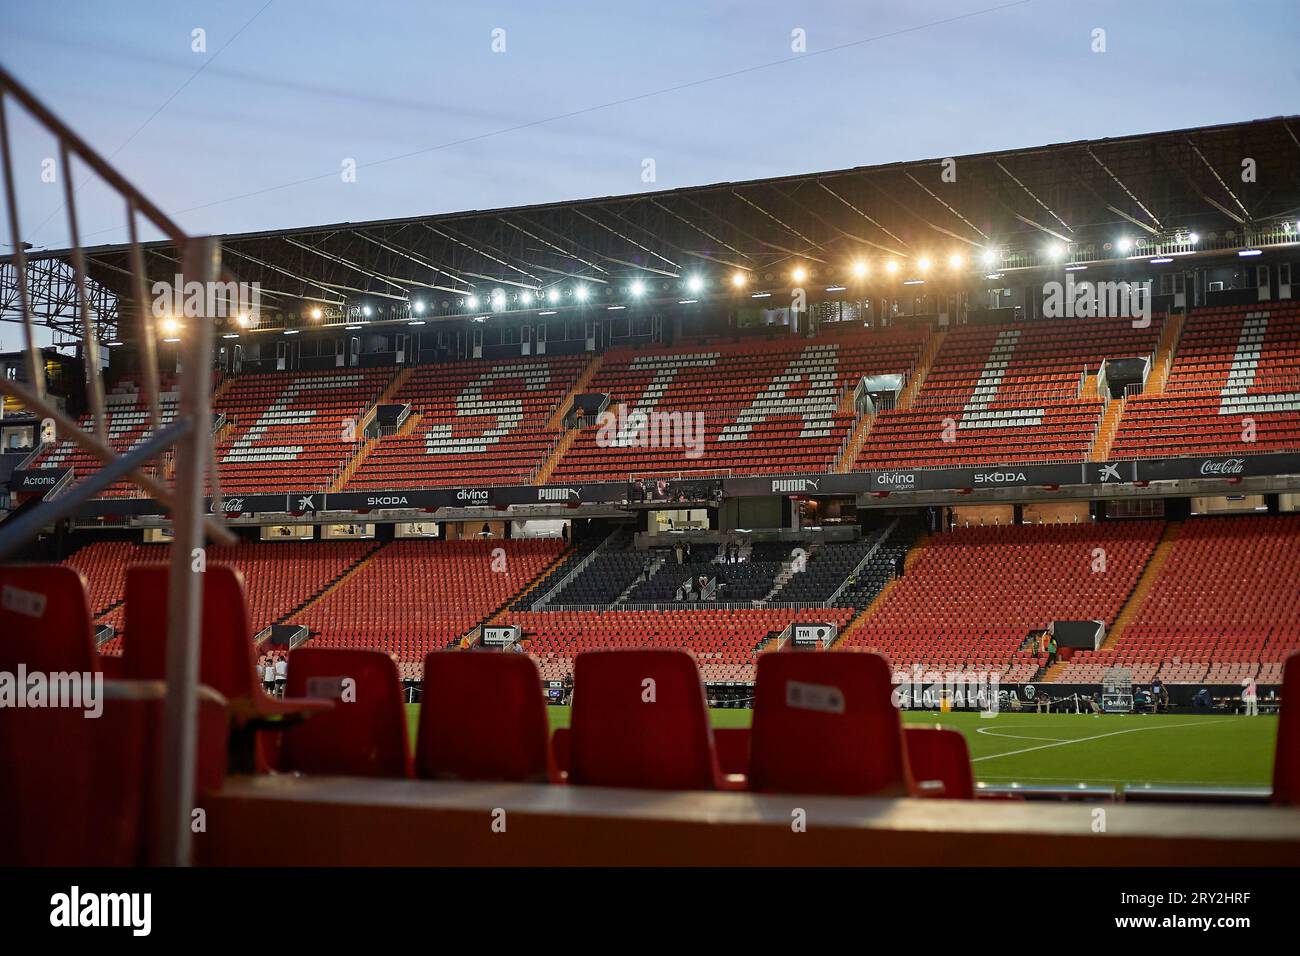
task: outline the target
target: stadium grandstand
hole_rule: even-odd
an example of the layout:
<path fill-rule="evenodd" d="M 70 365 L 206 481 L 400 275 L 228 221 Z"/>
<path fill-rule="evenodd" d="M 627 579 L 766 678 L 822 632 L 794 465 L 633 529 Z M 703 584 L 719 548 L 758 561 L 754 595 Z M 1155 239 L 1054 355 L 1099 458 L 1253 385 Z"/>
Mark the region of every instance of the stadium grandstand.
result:
<path fill-rule="evenodd" d="M 0 670 L 95 672 L 113 689 L 93 730 L 45 711 L 0 710 L 0 752 L 18 774 L 0 806 L 0 856 L 19 863 L 756 863 L 945 862 L 956 844 L 985 859 L 987 834 L 1033 831 L 1068 859 L 1091 864 L 1292 863 L 1300 846 L 1300 462 L 1300 120 L 1298 116 L 958 157 L 955 183 L 938 159 L 582 201 L 190 239 L 2 71 L 0 97 L 33 115 L 126 200 L 134 238 L 125 244 L 13 253 L 0 265 L 0 308 L 27 325 L 27 348 L 3 357 Z M 182 271 L 220 289 L 213 307 L 177 314 L 145 293 Z M 528 840 L 502 850 L 458 816 L 505 805 Z M 1085 849 L 1071 831 L 1096 803 L 1108 804 L 1125 836 Z M 790 793 L 824 809 L 827 838 L 789 844 Z M 1265 187 L 1232 178 L 1243 154 L 1286 171 Z M 865 823 L 860 803 L 814 803 L 827 795 L 894 801 Z M 196 792 L 212 818 L 207 832 L 188 829 Z M 682 800 L 656 806 L 644 791 L 671 791 Z"/>

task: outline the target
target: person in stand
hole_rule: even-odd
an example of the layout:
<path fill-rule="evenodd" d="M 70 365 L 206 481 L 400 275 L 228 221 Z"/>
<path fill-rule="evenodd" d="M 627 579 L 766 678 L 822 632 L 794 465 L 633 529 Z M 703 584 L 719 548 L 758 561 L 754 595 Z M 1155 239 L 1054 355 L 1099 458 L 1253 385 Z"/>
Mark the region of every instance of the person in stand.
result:
<path fill-rule="evenodd" d="M 691 547 L 689 542 L 684 543 L 684 558 L 688 563 L 691 559 Z"/>
<path fill-rule="evenodd" d="M 562 683 L 563 696 L 562 699 L 565 704 L 572 704 L 573 689 L 574 687 L 573 676 L 571 672 L 566 672 L 563 678 Z"/>
<path fill-rule="evenodd" d="M 1058 647 L 1055 637 L 1053 635 L 1049 640 L 1047 649 L 1049 666 L 1056 663 Z"/>
<path fill-rule="evenodd" d="M 674 553 L 677 565 L 682 565 L 684 554 L 682 542 L 679 541 L 674 544 Z"/>
<path fill-rule="evenodd" d="M 278 696 L 283 697 L 285 693 L 285 689 L 287 682 L 287 657 L 281 656 L 275 662 L 274 668 L 276 692 Z"/>
<path fill-rule="evenodd" d="M 263 658 L 262 678 L 264 691 L 268 694 L 274 694 L 276 676 L 275 671 L 275 665 L 272 658 L 268 655 Z"/>

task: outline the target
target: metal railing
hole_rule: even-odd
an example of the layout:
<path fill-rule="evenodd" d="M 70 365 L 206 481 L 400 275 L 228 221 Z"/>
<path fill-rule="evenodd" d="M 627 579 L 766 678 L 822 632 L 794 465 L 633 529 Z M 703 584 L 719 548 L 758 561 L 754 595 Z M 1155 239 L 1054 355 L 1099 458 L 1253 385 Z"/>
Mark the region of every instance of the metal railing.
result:
<path fill-rule="evenodd" d="M 123 478 L 131 480 L 170 510 L 175 528 L 167 600 L 166 688 L 158 863 L 184 865 L 190 863 L 192 840 L 190 821 L 194 792 L 202 576 L 192 572 L 193 557 L 209 537 L 225 545 L 236 541 L 218 515 L 204 515 L 205 478 L 219 503 L 211 423 L 213 323 L 202 313 L 187 328 L 179 402 L 174 420 L 163 426 L 159 388 L 158 357 L 144 253 L 138 236 L 141 218 L 180 251 L 181 271 L 187 284 L 197 281 L 209 290 L 217 280 L 235 281 L 221 266 L 217 240 L 191 238 L 4 69 L 0 68 L 0 157 L 12 255 L 1 261 L 13 270 L 24 337 L 25 381 L 0 379 L 0 391 L 53 424 L 61 440 L 72 441 L 103 466 L 61 494 L 0 525 L 0 558 L 7 556 L 49 524 L 74 515 L 82 504 Z M 72 268 L 80 321 L 80 333 L 91 428 L 83 429 L 46 395 L 45 369 L 38 346 L 15 181 L 8 110 L 13 104 L 56 143 L 69 236 L 66 258 Z M 96 358 L 100 352 L 99 332 L 81 238 L 72 161 L 77 160 L 123 201 L 129 244 L 129 287 L 133 301 L 149 429 L 145 439 L 120 453 L 107 439 L 104 385 Z M 168 449 L 177 452 L 173 486 L 144 470 Z"/>
<path fill-rule="evenodd" d="M 821 605 L 826 608 L 834 607 L 835 603 L 846 588 L 850 579 L 855 579 L 862 571 L 868 562 L 884 544 L 898 526 L 899 518 L 894 518 L 886 528 L 883 533 L 839 586 Z"/>

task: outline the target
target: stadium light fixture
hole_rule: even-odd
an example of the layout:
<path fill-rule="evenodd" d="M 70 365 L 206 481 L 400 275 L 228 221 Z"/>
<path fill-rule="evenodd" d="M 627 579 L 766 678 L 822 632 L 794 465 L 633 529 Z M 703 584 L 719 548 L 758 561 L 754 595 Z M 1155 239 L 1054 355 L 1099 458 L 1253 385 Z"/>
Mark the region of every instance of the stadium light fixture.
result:
<path fill-rule="evenodd" d="M 731 281 L 733 286 L 737 288 L 743 288 L 747 283 L 747 276 L 742 272 L 737 272 L 733 273 Z"/>
<path fill-rule="evenodd" d="M 589 295 L 589 290 L 587 286 L 583 285 L 579 285 L 575 289 L 574 293 L 576 298 L 580 301 L 586 301 Z"/>
<path fill-rule="evenodd" d="M 1059 261 L 1063 259 L 1066 251 L 1063 245 L 1059 244 L 1052 244 L 1047 247 L 1046 252 L 1047 258 L 1052 261 Z"/>
<path fill-rule="evenodd" d="M 466 307 L 471 310 L 476 310 L 480 304 L 477 296 L 470 295 L 465 301 Z"/>
<path fill-rule="evenodd" d="M 345 326 L 345 330 L 359 330 L 363 328 L 363 326 L 359 324 L 351 324 Z"/>
<path fill-rule="evenodd" d="M 425 306 L 424 302 L 421 300 L 415 300 L 413 304 L 413 310 L 418 314 L 423 313 Z"/>
<path fill-rule="evenodd" d="M 538 316 L 548 316 L 557 314 L 556 310 L 544 310 L 538 312 Z"/>
<path fill-rule="evenodd" d="M 1257 256 L 1262 254 L 1262 250 L 1256 249 L 1248 249 L 1246 250 L 1241 250 L 1237 253 L 1239 257 L 1250 257 Z"/>
<path fill-rule="evenodd" d="M 1149 260 L 1149 264 L 1166 264 L 1174 261 L 1169 257 L 1158 257 Z"/>
<path fill-rule="evenodd" d="M 826 287 L 825 292 L 839 292 L 846 291 L 846 287 L 841 285 L 833 285 L 835 286 Z"/>
<path fill-rule="evenodd" d="M 247 313 L 240 313 L 237 317 L 237 323 L 242 327 L 248 327 L 250 320 Z M 318 309 L 313 310 L 313 318 L 320 319 L 320 310 Z"/>
<path fill-rule="evenodd" d="M 645 291 L 645 286 L 643 281 L 638 279 L 633 281 L 630 287 L 630 292 L 632 296 L 639 297 L 643 295 Z"/>
<path fill-rule="evenodd" d="M 678 300 L 678 304 L 691 304 L 698 303 L 699 299 L 690 298 Z"/>
<path fill-rule="evenodd" d="M 561 294 L 559 288 L 553 286 L 547 293 L 546 299 L 553 303 L 559 301 Z"/>
<path fill-rule="evenodd" d="M 751 297 L 756 299 L 761 298 L 766 298 L 771 296 L 771 292 L 758 292 L 752 294 Z"/>
<path fill-rule="evenodd" d="M 499 289 L 493 292 L 491 296 L 491 305 L 493 309 L 499 311 L 504 309 L 506 305 L 505 293 Z"/>
<path fill-rule="evenodd" d="M 175 318 L 169 316 L 163 319 L 161 323 L 161 328 L 164 334 L 172 336 L 176 335 L 180 328 L 179 324 Z"/>
<path fill-rule="evenodd" d="M 296 329 L 287 329 L 282 333 L 287 336 L 290 335 L 295 335 L 299 334 L 300 330 Z"/>
<path fill-rule="evenodd" d="M 238 333 L 224 333 L 222 336 L 223 339 L 237 339 L 240 337 Z M 106 343 L 111 346 L 115 343 L 111 343 Z"/>
<path fill-rule="evenodd" d="M 686 284 L 689 291 L 693 293 L 699 293 L 704 287 L 704 280 L 699 275 L 693 275 L 687 278 Z"/>
<path fill-rule="evenodd" d="M 1127 237 L 1121 237 L 1116 244 L 1117 249 L 1122 253 L 1128 254 L 1133 246 L 1133 242 L 1131 238 Z"/>
<path fill-rule="evenodd" d="M 625 305 L 618 304 L 614 305 L 609 305 L 605 308 L 610 311 L 615 311 L 624 310 L 627 308 Z"/>
<path fill-rule="evenodd" d="M 885 265 L 886 271 L 890 273 L 891 275 L 896 273 L 899 267 L 897 261 L 891 259 L 887 261 Z"/>
<path fill-rule="evenodd" d="M 528 290 L 524 290 L 518 295 L 522 304 L 530 304 L 533 300 L 533 293 Z"/>
<path fill-rule="evenodd" d="M 1198 243 L 1200 238 L 1198 233 L 1193 232 L 1189 234 L 1188 239 L 1189 243 L 1194 245 Z"/>
<path fill-rule="evenodd" d="M 949 266 L 953 269 L 960 269 L 964 264 L 964 258 L 960 253 L 955 253 L 950 255 L 948 260 Z"/>
<path fill-rule="evenodd" d="M 987 267 L 992 267 L 997 263 L 999 256 L 995 250 L 991 249 L 986 249 L 983 253 L 981 258 L 983 264 Z"/>
<path fill-rule="evenodd" d="M 858 278 L 862 278 L 866 276 L 868 271 L 868 267 L 866 262 L 862 260 L 857 260 L 852 263 L 851 269 L 854 276 Z"/>
<path fill-rule="evenodd" d="M 362 314 L 367 317 L 370 317 L 372 314 L 372 310 L 370 306 L 364 306 L 362 309 Z"/>
<path fill-rule="evenodd" d="M 422 326 L 426 324 L 424 320 L 410 320 L 407 325 L 414 326 Z"/>
<path fill-rule="evenodd" d="M 929 269 L 931 262 L 929 258 L 923 256 L 918 260 L 917 264 L 918 270 L 924 272 Z"/>
<path fill-rule="evenodd" d="M 803 266 L 798 266 L 793 269 L 791 275 L 794 282 L 801 283 L 807 279 L 807 271 Z"/>

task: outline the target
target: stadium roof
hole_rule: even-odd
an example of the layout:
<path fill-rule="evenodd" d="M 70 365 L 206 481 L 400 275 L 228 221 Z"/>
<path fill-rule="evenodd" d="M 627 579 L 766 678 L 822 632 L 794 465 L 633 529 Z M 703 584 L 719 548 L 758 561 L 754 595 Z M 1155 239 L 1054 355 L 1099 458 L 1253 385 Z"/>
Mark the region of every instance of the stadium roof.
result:
<path fill-rule="evenodd" d="M 315 310 L 338 319 L 365 302 L 382 315 L 390 306 L 406 310 L 415 296 L 429 301 L 430 317 L 464 317 L 467 297 L 504 293 L 511 309 L 539 301 L 522 295 L 579 279 L 600 296 L 640 278 L 651 292 L 677 293 L 680 282 L 697 275 L 716 292 L 738 271 L 754 284 L 777 281 L 796 264 L 829 281 L 847 276 L 853 262 L 892 259 L 906 265 L 961 254 L 974 270 L 984 256 L 997 256 L 998 268 L 1031 267 L 1053 257 L 1083 262 L 1125 258 L 1117 244 L 1122 237 L 1151 252 L 1198 242 L 1203 250 L 1292 238 L 1300 208 L 1300 117 L 1291 116 L 1215 126 L 566 202 L 222 235 L 225 262 L 243 281 L 260 283 L 263 311 L 304 318 Z M 128 245 L 89 248 L 90 276 L 109 292 L 128 299 Z M 178 257 L 166 242 L 146 246 L 150 276 L 169 279 L 179 270 Z M 34 269 L 55 269 L 67 250 L 32 251 Z"/>

